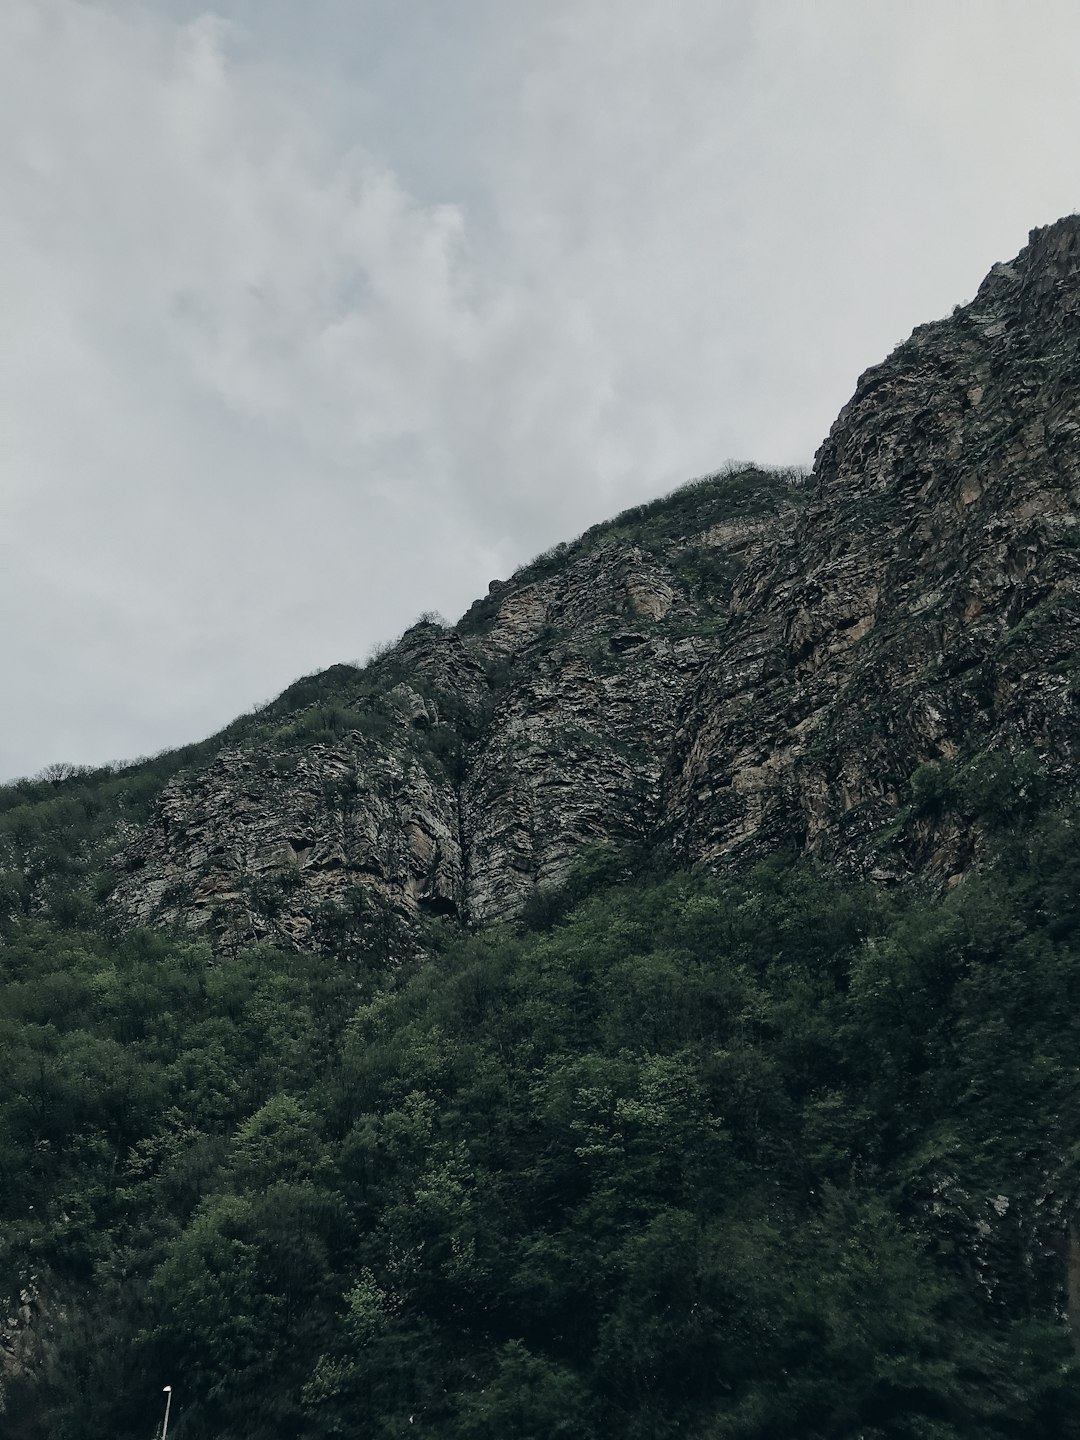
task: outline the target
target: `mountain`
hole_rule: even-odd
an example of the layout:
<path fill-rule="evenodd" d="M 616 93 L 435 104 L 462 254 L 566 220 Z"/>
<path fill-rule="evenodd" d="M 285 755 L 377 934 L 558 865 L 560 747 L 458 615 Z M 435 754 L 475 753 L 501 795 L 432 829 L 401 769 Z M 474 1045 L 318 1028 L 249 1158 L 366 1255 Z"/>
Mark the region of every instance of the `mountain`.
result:
<path fill-rule="evenodd" d="M 1080 462 L 1080 228 L 1074 217 L 1037 232 L 1014 262 L 995 266 L 972 302 L 941 322 L 920 327 L 884 363 L 866 372 L 815 459 L 813 481 L 793 527 L 746 570 L 733 594 L 731 639 L 704 672 L 682 721 L 671 768 L 670 822 L 685 857 L 710 861 L 749 840 L 764 848 L 791 840 L 883 878 L 923 870 L 955 882 L 978 852 L 979 829 L 947 814 L 913 816 L 900 810 L 918 766 L 963 764 L 983 748 L 1002 757 L 1024 749 L 1049 776 L 1073 778 L 1077 772 L 1076 654 L 1078 631 L 1077 503 Z M 883 860 L 874 847 L 891 830 Z"/>
<path fill-rule="evenodd" d="M 455 627 L 425 619 L 364 670 L 337 669 L 289 691 L 270 722 L 218 754 L 206 769 L 186 770 L 169 782 L 149 823 L 122 851 L 113 907 L 128 923 L 176 923 L 242 941 L 271 937 L 276 943 L 309 944 L 359 891 L 405 917 L 443 915 L 474 926 L 515 916 L 534 887 L 559 883 L 583 848 L 600 842 L 639 847 L 657 844 L 666 822 L 665 773 L 681 708 L 694 678 L 721 655 L 733 586 L 747 560 L 792 524 L 802 479 L 753 469 L 711 478 L 561 546 L 489 590 Z"/>
<path fill-rule="evenodd" d="M 404 915 L 444 915 L 474 926 L 516 916 L 534 887 L 559 883 L 588 844 L 646 847 L 678 865 L 723 865 L 734 857 L 805 850 L 877 879 L 955 883 L 978 857 L 982 827 L 962 792 L 1055 781 L 1077 774 L 1077 477 L 1080 472 L 1080 252 L 1075 218 L 1036 232 L 1014 263 L 995 266 L 972 303 L 917 331 L 882 364 L 866 372 L 817 456 L 811 477 L 749 469 L 711 477 L 590 531 L 491 587 L 455 627 L 422 621 L 364 671 L 340 667 L 293 687 L 239 743 L 170 780 L 150 821 L 122 850 L 113 905 L 127 923 L 177 924 L 222 936 L 305 945 L 364 892 Z M 910 804 L 917 771 L 923 804 Z"/>
<path fill-rule="evenodd" d="M 200 743 L 123 767 L 58 767 L 0 790 L 0 1047 L 0 1437 L 138 1440 L 158 1423 L 161 1385 L 172 1384 L 176 1440 L 435 1434 L 451 1440 L 999 1440 L 1080 1436 L 1080 928 L 1077 513 L 1080 484 L 1080 216 L 1044 228 L 949 318 L 925 326 L 861 379 L 807 473 L 746 467 L 710 475 L 548 551 L 480 598 L 454 626 L 427 615 L 365 666 L 332 666 Z"/>

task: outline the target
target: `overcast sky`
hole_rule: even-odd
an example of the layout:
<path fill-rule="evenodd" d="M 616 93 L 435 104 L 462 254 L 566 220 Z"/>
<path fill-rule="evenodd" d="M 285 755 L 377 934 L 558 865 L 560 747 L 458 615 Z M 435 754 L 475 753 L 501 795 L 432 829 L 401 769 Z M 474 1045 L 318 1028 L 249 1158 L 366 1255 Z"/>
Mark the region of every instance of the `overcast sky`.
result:
<path fill-rule="evenodd" d="M 1 0 L 0 20 L 0 643 L 7 698 L 0 735 L 0 778 L 31 772 L 56 759 L 94 764 L 200 738 L 303 673 L 364 654 L 430 608 L 454 619 L 491 580 L 595 521 L 733 459 L 807 464 L 861 373 L 923 322 L 970 298 L 991 264 L 1020 250 L 1030 228 L 1080 208 L 1080 6 L 1069 0 L 223 0 L 213 9 L 179 0 Z"/>

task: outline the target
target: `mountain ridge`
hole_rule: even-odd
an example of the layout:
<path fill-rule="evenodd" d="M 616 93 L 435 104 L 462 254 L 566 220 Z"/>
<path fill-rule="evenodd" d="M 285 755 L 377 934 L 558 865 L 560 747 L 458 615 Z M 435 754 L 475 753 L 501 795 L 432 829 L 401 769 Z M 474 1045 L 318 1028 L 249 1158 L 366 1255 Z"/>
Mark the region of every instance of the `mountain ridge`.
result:
<path fill-rule="evenodd" d="M 346 737 L 326 752 L 309 749 L 301 788 L 228 779 L 224 761 L 198 794 L 175 781 L 155 819 L 128 853 L 114 903 L 131 922 L 180 923 L 303 944 L 323 906 L 359 885 L 404 914 L 426 911 L 477 923 L 514 917 L 534 886 L 557 884 L 588 844 L 652 846 L 679 864 L 723 865 L 735 854 L 805 849 L 882 881 L 923 873 L 933 883 L 956 883 L 978 857 L 978 818 L 910 809 L 912 777 L 920 766 L 965 763 L 987 746 L 1029 769 L 1074 774 L 1079 739 L 1067 680 L 1051 668 L 1076 646 L 1079 581 L 1073 546 L 1079 463 L 1077 219 L 1038 230 L 1016 261 L 994 267 L 971 304 L 917 330 L 883 362 L 865 372 L 818 453 L 810 479 L 752 468 L 704 481 L 596 527 L 498 583 L 453 628 L 415 627 L 380 662 L 392 681 L 364 713 L 385 722 L 379 746 Z M 286 881 L 277 917 L 264 917 L 244 890 Z M 337 776 L 364 797 L 348 814 L 320 801 Z M 1052 608 L 1055 655 L 1031 650 L 1039 613 Z M 454 768 L 430 754 L 433 740 L 456 757 Z"/>
<path fill-rule="evenodd" d="M 1012 793 L 1077 774 L 1074 652 L 1080 639 L 1076 515 L 1080 466 L 1080 219 L 1069 217 L 1038 231 L 1015 260 L 994 266 L 971 303 L 915 331 L 883 361 L 865 371 L 818 452 L 810 475 L 750 466 L 705 477 L 556 546 L 487 590 L 452 627 L 426 616 L 364 667 L 338 666 L 296 682 L 274 701 L 200 745 L 150 763 L 165 781 L 151 807 L 98 826 L 68 869 L 94 872 L 117 924 L 178 926 L 233 946 L 257 940 L 302 947 L 345 925 L 367 904 L 411 923 L 435 916 L 473 925 L 515 917 L 536 887 L 558 885 L 589 845 L 648 848 L 665 864 L 716 866 L 800 849 L 884 883 L 956 884 L 979 858 L 979 787 Z M 27 867 L 8 835 L 8 875 Z M 10 881 L 32 908 L 34 887 Z"/>
<path fill-rule="evenodd" d="M 494 583 L 455 627 L 423 619 L 361 672 L 341 676 L 338 697 L 356 708 L 335 715 L 317 710 L 261 746 L 220 754 L 201 781 L 178 777 L 163 794 L 158 813 L 122 862 L 127 866 L 113 902 L 133 922 L 179 919 L 170 887 L 187 884 L 190 906 L 212 931 L 222 931 L 237 915 L 210 914 L 224 906 L 244 907 L 242 934 L 304 942 L 326 901 L 339 906 L 357 885 L 390 904 L 400 915 L 452 914 L 470 923 L 510 917 L 534 884 L 557 884 L 584 845 L 604 841 L 644 844 L 654 828 L 664 733 L 671 727 L 685 675 L 701 664 L 721 620 L 724 592 L 714 572 L 734 568 L 757 541 L 771 504 L 786 498 L 796 476 L 755 471 L 711 477 L 654 506 L 632 511 Z M 285 879 L 285 917 L 268 926 L 243 894 L 244 882 Z M 298 781 L 276 776 L 299 742 Z M 317 730 L 317 714 L 340 734 Z M 208 862 L 215 849 L 227 857 L 216 868 Z"/>

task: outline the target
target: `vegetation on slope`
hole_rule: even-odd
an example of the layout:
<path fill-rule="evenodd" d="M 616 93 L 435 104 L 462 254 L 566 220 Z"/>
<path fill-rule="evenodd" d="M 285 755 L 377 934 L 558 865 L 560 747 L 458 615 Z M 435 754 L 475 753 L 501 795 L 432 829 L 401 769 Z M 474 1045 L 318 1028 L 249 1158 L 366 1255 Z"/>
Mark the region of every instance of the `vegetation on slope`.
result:
<path fill-rule="evenodd" d="M 770 512 L 798 498 L 805 488 L 808 473 L 800 467 L 763 467 L 755 465 L 733 465 L 682 484 L 667 494 L 622 511 L 613 518 L 590 527 L 575 540 L 557 544 L 514 574 L 515 583 L 527 583 L 561 566 L 570 555 L 587 552 L 603 539 L 620 538 L 657 553 L 695 539 L 712 526 L 748 520 Z"/>
<path fill-rule="evenodd" d="M 24 917 L 10 919 L 0 953 L 0 1036 L 8 1074 L 0 1114 L 2 1276 L 13 1316 L 23 1292 L 36 1338 L 11 1366 L 0 1434 L 78 1440 L 150 1434 L 164 1383 L 175 1387 L 170 1435 L 224 1439 L 437 1434 L 443 1440 L 663 1440 L 1057 1437 L 1080 1434 L 1080 1387 L 1065 1316 L 1065 1232 L 1080 1177 L 1078 810 L 1054 807 L 1021 835 L 1002 816 L 997 863 L 938 901 L 858 889 L 805 865 L 770 864 L 741 879 L 625 876 L 611 855 L 592 855 L 565 893 L 537 898 L 527 926 L 454 939 L 408 973 L 341 956 L 251 951 L 219 964 L 200 946 L 148 933 L 119 938 Z"/>

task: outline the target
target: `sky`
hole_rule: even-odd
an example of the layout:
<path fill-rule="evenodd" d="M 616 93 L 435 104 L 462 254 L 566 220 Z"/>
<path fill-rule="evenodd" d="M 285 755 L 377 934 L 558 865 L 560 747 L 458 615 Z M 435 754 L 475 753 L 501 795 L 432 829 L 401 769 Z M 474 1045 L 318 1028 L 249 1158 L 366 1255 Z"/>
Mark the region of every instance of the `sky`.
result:
<path fill-rule="evenodd" d="M 921 324 L 970 299 L 989 266 L 1018 252 L 1031 229 L 1080 208 L 1080 5 L 1063 0 L 384 0 L 3 0 L 0 10 L 0 655 L 7 697 L 0 727 L 0 779 L 36 772 L 52 761 L 99 765 L 199 739 L 310 671 L 363 657 L 427 610 L 455 619 L 496 578 L 617 511 L 733 461 L 807 465 L 861 374 Z"/>

